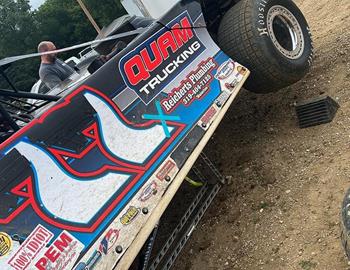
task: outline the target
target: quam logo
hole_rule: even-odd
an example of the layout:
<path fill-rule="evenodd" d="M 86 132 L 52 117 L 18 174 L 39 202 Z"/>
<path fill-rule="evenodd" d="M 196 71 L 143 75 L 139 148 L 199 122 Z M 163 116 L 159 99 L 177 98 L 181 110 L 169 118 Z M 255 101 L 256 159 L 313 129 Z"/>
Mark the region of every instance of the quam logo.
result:
<path fill-rule="evenodd" d="M 148 104 L 176 77 L 181 73 L 183 69 L 191 63 L 199 54 L 205 50 L 204 46 L 197 36 L 193 28 L 193 24 L 187 12 L 184 12 L 133 50 L 122 58 L 119 63 L 119 67 L 124 81 L 128 87 L 135 91 L 144 103 Z"/>

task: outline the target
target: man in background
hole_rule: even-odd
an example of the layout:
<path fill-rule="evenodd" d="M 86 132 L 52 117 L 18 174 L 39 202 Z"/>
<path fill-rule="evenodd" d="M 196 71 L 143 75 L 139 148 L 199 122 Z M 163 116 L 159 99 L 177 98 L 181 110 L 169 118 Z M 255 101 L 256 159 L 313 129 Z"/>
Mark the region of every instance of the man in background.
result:
<path fill-rule="evenodd" d="M 69 77 L 74 73 L 74 69 L 69 66 L 63 61 L 57 58 L 56 54 L 55 53 L 51 54 L 41 55 L 41 63 L 39 71 L 39 76 L 41 80 L 45 85 L 51 89 L 58 85 Z M 42 41 L 38 46 L 38 51 L 39 53 L 57 50 L 53 42 L 47 41 Z"/>

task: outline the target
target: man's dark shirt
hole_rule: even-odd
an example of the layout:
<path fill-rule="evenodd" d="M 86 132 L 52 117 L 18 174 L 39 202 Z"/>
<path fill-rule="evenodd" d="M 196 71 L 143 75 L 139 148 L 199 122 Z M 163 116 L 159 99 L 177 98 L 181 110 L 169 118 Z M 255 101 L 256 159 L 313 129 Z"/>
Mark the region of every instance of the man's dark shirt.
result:
<path fill-rule="evenodd" d="M 61 60 L 57 58 L 55 62 L 51 64 L 41 63 L 39 71 L 39 76 L 42 81 L 43 82 L 51 89 L 53 88 L 65 80 L 71 75 L 74 73 L 74 69 L 73 69 Z"/>

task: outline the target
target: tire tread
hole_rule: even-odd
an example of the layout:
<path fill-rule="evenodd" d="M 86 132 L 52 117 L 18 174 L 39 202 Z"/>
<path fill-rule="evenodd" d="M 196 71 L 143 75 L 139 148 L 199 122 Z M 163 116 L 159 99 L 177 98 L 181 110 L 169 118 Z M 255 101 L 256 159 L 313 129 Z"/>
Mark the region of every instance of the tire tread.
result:
<path fill-rule="evenodd" d="M 235 60 L 246 67 L 251 71 L 251 75 L 245 86 L 249 90 L 259 93 L 264 93 L 274 91 L 296 82 L 300 79 L 300 74 L 281 72 L 281 67 L 275 62 L 268 58 L 260 47 L 254 34 L 253 15 L 254 1 L 250 0 L 241 0 L 225 14 L 220 25 L 218 33 L 218 42 L 223 51 Z"/>

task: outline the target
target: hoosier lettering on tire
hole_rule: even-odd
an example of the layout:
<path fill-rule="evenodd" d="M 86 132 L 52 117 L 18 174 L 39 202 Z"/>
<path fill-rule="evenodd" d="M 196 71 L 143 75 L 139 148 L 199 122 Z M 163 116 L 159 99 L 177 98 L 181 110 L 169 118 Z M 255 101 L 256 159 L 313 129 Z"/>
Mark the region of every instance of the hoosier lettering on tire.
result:
<path fill-rule="evenodd" d="M 290 85 L 301 79 L 308 71 L 311 65 L 313 53 L 311 36 L 308 25 L 303 15 L 296 5 L 290 0 L 242 0 L 232 7 L 224 16 L 220 24 L 218 32 L 218 42 L 221 48 L 231 57 L 250 69 L 251 75 L 245 85 L 245 88 L 256 93 L 265 93 L 274 91 Z"/>

